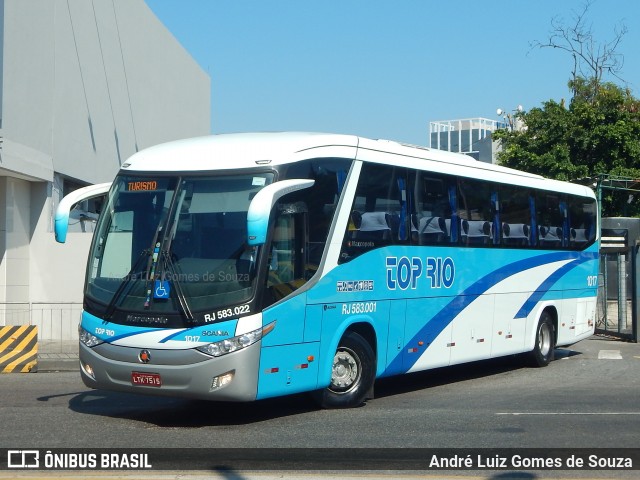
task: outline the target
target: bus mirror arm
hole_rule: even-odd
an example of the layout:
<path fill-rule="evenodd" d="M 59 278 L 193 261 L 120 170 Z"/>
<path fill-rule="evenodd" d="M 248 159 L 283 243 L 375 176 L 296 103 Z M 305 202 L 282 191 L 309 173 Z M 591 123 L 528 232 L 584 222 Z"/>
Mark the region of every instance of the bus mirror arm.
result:
<path fill-rule="evenodd" d="M 65 243 L 68 230 L 69 218 L 70 212 L 73 206 L 79 202 L 87 199 L 104 195 L 109 191 L 112 183 L 102 183 L 81 188 L 70 193 L 63 198 L 59 203 L 56 209 L 54 223 L 55 238 L 58 243 Z"/>
<path fill-rule="evenodd" d="M 257 246 L 265 243 L 271 210 L 279 198 L 289 193 L 308 188 L 314 185 L 315 181 L 308 179 L 289 179 L 270 184 L 259 191 L 251 201 L 247 214 L 247 242 L 249 246 Z"/>

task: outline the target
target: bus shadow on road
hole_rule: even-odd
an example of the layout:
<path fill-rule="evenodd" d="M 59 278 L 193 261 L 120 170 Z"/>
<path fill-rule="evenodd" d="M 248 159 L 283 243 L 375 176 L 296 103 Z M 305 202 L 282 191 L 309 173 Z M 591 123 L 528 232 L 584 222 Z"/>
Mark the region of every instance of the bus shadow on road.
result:
<path fill-rule="evenodd" d="M 380 398 L 448 385 L 514 371 L 527 368 L 523 361 L 515 356 L 499 358 L 468 363 L 416 372 L 401 376 L 390 377 L 379 380 L 376 384 L 375 394 L 376 398 Z"/>
<path fill-rule="evenodd" d="M 375 398 L 382 398 L 461 382 L 529 369 L 527 355 L 520 354 L 444 367 L 381 379 L 376 382 L 375 393 Z M 580 352 L 566 348 L 556 348 L 554 354 L 556 361 L 582 354 Z"/>
<path fill-rule="evenodd" d="M 72 394 L 68 407 L 73 411 L 84 414 L 133 420 L 167 428 L 198 428 L 210 426 L 227 426 L 248 424 L 314 412 L 320 409 L 308 394 L 299 394 L 247 403 L 215 402 L 156 396 L 147 396 L 100 390 L 89 390 Z M 408 393 L 511 372 L 529 368 L 521 355 L 510 356 L 424 371 L 381 379 L 375 383 L 375 398 L 392 397 Z M 580 354 L 576 351 L 558 348 L 555 352 L 556 362 Z"/>
<path fill-rule="evenodd" d="M 83 414 L 102 416 L 139 421 L 161 427 L 172 428 L 176 427 L 193 428 L 248 424 L 315 411 L 318 407 L 308 395 L 296 395 L 247 403 L 215 402 L 200 400 L 147 396 L 100 390 L 90 390 L 73 396 L 69 401 L 69 407 L 72 411 Z"/>

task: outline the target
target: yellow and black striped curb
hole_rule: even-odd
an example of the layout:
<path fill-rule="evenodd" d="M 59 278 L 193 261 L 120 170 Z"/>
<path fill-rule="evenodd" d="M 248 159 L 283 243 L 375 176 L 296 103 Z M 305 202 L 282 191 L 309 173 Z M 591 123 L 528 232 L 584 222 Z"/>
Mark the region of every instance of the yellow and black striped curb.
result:
<path fill-rule="evenodd" d="M 8 326 L 0 327 L 0 373 L 20 373 L 37 372 L 37 357 L 38 349 L 37 332 L 38 334 L 37 326 L 24 325 L 22 326 Z"/>

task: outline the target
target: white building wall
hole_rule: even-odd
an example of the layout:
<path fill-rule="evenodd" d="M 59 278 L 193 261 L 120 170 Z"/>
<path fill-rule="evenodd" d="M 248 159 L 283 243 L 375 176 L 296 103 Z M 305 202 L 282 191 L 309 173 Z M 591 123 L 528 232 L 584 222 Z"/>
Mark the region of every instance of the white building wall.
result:
<path fill-rule="evenodd" d="M 34 234 L 30 244 L 30 255 L 31 323 L 39 326 L 39 339 L 73 338 L 77 337 L 77 325 L 82 307 L 82 295 L 88 251 L 92 237 L 92 224 L 88 225 L 87 233 L 69 233 L 65 245 L 55 242 L 52 231 L 53 205 L 57 203 L 59 191 L 53 190 L 53 183 L 31 183 L 31 204 L 43 206 L 39 212 L 35 212 L 31 219 L 31 227 Z"/>
<path fill-rule="evenodd" d="M 3 247 L 2 258 L 0 262 L 0 300 L 7 305 L 6 311 L 0 311 L 0 319 L 4 315 L 7 324 L 21 324 L 26 318 L 29 302 L 29 278 L 30 274 L 29 261 L 29 237 L 30 209 L 29 182 L 20 179 L 3 176 L 0 180 L 0 202 L 6 205 L 2 212 L 0 232 L 2 239 Z"/>
<path fill-rule="evenodd" d="M 61 194 L 62 181 L 65 176 L 80 182 L 95 183 L 110 181 L 124 161 L 138 150 L 162 142 L 210 133 L 210 79 L 159 21 L 142 0 L 0 0 L 0 67 L 0 110 L 0 325 L 30 323 L 39 325 L 39 339 L 75 338 L 78 316 L 81 309 L 83 282 L 92 225 L 77 225 L 69 234 L 65 245 L 55 243 L 52 231 L 53 213 Z"/>

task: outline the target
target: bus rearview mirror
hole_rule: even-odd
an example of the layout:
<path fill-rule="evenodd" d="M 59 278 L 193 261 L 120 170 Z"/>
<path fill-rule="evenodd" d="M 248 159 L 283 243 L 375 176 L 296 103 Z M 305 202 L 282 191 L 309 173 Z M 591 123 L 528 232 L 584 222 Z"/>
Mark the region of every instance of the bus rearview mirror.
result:
<path fill-rule="evenodd" d="M 269 218 L 271 210 L 279 198 L 289 193 L 314 186 L 315 181 L 308 179 L 291 179 L 277 182 L 269 185 L 260 190 L 251 201 L 247 214 L 247 243 L 251 246 L 256 246 L 264 244 L 266 240 Z"/>
<path fill-rule="evenodd" d="M 70 193 L 63 198 L 59 203 L 55 213 L 54 224 L 55 238 L 58 243 L 65 243 L 68 230 L 70 211 L 74 205 L 81 201 L 104 195 L 108 192 L 111 186 L 111 182 L 84 187 Z"/>

